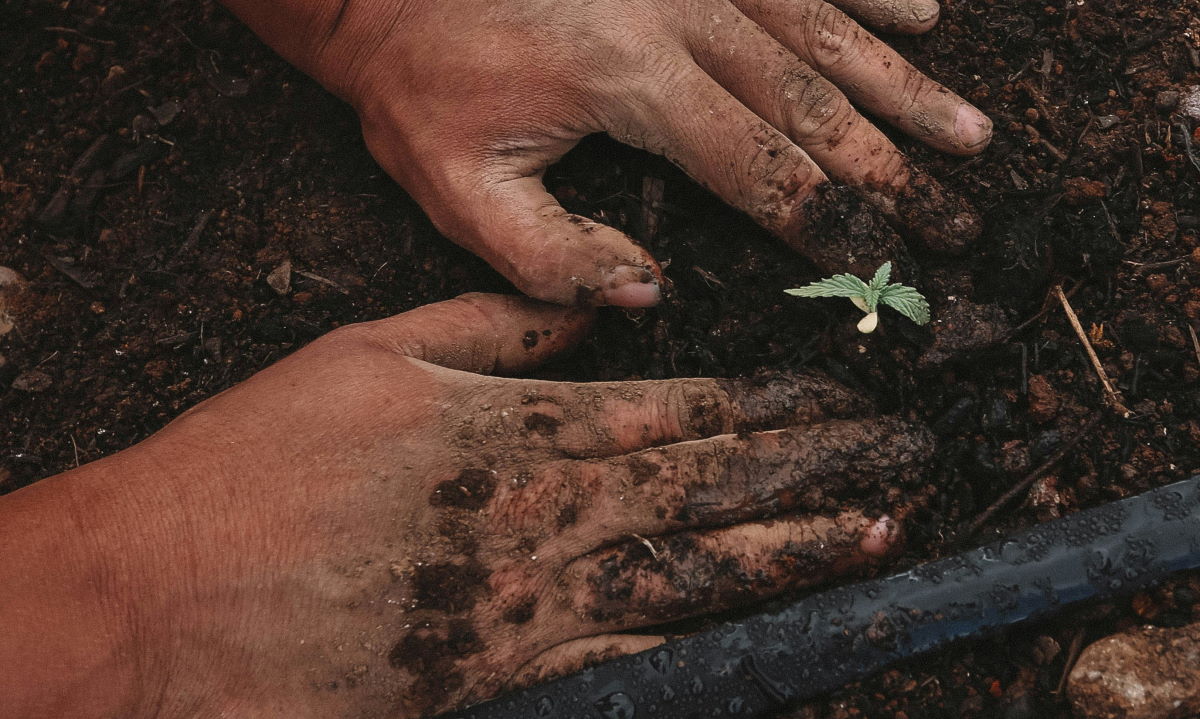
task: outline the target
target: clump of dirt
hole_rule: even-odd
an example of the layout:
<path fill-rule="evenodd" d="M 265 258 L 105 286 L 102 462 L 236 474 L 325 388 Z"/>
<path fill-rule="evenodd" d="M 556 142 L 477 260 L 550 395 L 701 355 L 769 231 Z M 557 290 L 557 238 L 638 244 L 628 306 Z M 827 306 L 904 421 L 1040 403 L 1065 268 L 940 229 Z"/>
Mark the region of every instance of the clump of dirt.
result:
<path fill-rule="evenodd" d="M 728 377 L 815 368 L 874 399 L 881 411 L 928 423 L 939 439 L 932 470 L 904 496 L 878 497 L 867 486 L 857 490 L 861 504 L 909 500 L 907 566 L 1017 527 L 1179 480 L 1200 467 L 1200 138 L 1183 100 L 1200 81 L 1200 0 L 1047 3 L 1042 0 L 951 1 L 929 37 L 891 39 L 908 58 L 985 110 L 997 122 L 993 146 L 978 159 L 952 159 L 895 136 L 919 167 L 979 210 L 981 237 L 962 257 L 945 257 L 911 246 L 934 310 L 952 297 L 997 309 L 1006 328 L 962 360 L 921 363 L 934 336 L 898 318 L 869 338 L 855 336 L 850 303 L 812 303 L 782 294 L 817 277 L 816 268 L 657 159 L 601 139 L 590 140 L 549 173 L 548 186 L 570 210 L 629 232 L 663 262 L 672 291 L 662 307 L 648 311 L 605 311 L 592 338 L 572 358 L 542 372 L 551 379 L 607 380 L 695 376 Z M 214 3 L 2 2 L 0 6 L 0 263 L 26 279 L 0 347 L 0 491 L 7 491 L 138 442 L 182 411 L 343 323 L 378 318 L 470 291 L 511 291 L 485 264 L 440 238 L 416 205 L 379 170 L 363 147 L 353 113 L 284 63 Z M 1113 630 L 1144 623 L 1175 627 L 1200 619 L 1198 579 L 1186 576 L 1153 591 L 886 673 L 798 711 L 796 717 L 1068 717 L 1062 681 L 1082 646 Z M 1048 293 L 1058 283 L 1066 289 L 1102 364 L 1135 414 L 1126 420 L 1111 413 L 1079 341 Z M 1030 492 L 996 513 L 975 536 L 965 530 L 990 504 L 1098 416 L 1103 419 Z M 440 631 L 427 645 L 398 647 L 393 660 L 403 664 L 443 644 L 470 646 L 470 638 Z M 288 286 L 266 281 L 286 261 L 292 269 Z"/>

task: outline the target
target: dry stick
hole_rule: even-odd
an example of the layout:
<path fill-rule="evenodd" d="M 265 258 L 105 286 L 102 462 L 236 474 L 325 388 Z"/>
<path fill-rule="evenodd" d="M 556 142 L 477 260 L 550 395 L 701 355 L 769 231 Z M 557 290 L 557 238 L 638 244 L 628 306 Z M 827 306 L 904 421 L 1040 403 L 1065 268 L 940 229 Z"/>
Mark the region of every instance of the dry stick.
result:
<path fill-rule="evenodd" d="M 1198 364 L 1200 364 L 1200 338 L 1192 325 L 1189 322 L 1187 325 L 1190 335 Z"/>
<path fill-rule="evenodd" d="M 1052 306 L 1049 294 L 1044 300 L 1042 308 L 1034 315 L 1010 331 L 1006 339 L 1010 339 L 1026 329 L 1047 314 Z M 1069 290 L 1065 294 L 1068 299 L 1074 296 L 1083 285 L 1083 281 L 1080 280 Z"/>
<path fill-rule="evenodd" d="M 1042 476 L 1052 469 L 1098 425 L 1103 415 L 1095 415 L 1082 427 L 1080 431 L 1053 453 L 1048 459 L 1013 486 L 994 502 L 972 522 L 967 531 L 968 536 L 975 534 L 1000 510 L 1018 495 L 1028 490 L 1030 486 Z"/>
<path fill-rule="evenodd" d="M 1126 418 L 1131 416 L 1132 412 L 1124 405 L 1120 394 L 1111 383 L 1086 333 L 1063 291 L 1061 285 L 1056 285 L 1054 291 L 1079 339 L 1083 345 L 1092 364 L 1094 369 L 1101 381 L 1111 406 Z"/>

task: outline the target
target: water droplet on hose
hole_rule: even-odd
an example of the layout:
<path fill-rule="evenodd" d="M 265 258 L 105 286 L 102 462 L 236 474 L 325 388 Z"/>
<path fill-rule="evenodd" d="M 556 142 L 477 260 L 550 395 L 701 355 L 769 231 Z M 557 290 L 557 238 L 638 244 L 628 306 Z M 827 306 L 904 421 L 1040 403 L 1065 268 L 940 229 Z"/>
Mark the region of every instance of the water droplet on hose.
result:
<path fill-rule="evenodd" d="M 703 681 L 700 676 L 695 676 L 689 681 L 688 687 L 691 694 L 698 696 L 704 692 L 704 686 Z"/>
<path fill-rule="evenodd" d="M 617 692 L 608 695 L 595 702 L 594 706 L 603 719 L 634 719 L 636 712 L 636 708 L 632 700 L 625 693 Z"/>
<path fill-rule="evenodd" d="M 673 652 L 667 648 L 661 648 L 650 655 L 649 660 L 650 666 L 660 674 L 666 675 L 670 669 L 673 658 Z"/>
<path fill-rule="evenodd" d="M 534 709 L 537 717 L 547 717 L 552 713 L 554 706 L 553 700 L 548 696 L 542 696 L 536 701 Z"/>

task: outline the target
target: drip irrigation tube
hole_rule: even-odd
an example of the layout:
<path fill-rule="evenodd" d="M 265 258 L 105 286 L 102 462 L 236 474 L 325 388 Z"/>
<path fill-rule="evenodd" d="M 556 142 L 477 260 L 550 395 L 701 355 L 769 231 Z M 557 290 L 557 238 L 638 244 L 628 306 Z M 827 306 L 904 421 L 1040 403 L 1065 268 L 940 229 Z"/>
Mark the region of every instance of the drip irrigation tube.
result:
<path fill-rule="evenodd" d="M 983 637 L 1015 623 L 1042 618 L 1076 603 L 1131 592 L 1180 571 L 1200 568 L 1200 480 L 1199 476 L 1151 492 L 1051 522 L 975 550 L 918 566 L 906 572 L 813 595 L 777 611 L 726 624 L 643 653 L 613 660 L 582 672 L 447 715 L 444 719 L 690 719 L 694 717 L 761 717 L 839 687 L 895 663 L 963 639 Z"/>

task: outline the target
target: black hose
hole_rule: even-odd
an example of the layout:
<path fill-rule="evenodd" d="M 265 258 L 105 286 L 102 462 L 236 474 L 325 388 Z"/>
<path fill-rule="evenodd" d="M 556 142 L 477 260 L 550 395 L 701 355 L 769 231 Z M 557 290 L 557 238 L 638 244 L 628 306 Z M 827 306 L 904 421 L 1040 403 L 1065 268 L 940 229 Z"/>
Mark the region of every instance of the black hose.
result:
<path fill-rule="evenodd" d="M 1200 480 L 1199 476 L 1145 494 L 1057 520 L 975 550 L 925 564 L 903 573 L 810 596 L 782 610 L 734 622 L 482 704 L 445 716 L 457 719 L 559 718 L 564 719 L 668 719 L 764 716 L 873 673 L 889 665 L 963 639 L 981 637 L 1018 622 L 1041 618 L 1078 602 L 1130 592 L 1178 572 L 1200 567 Z"/>

